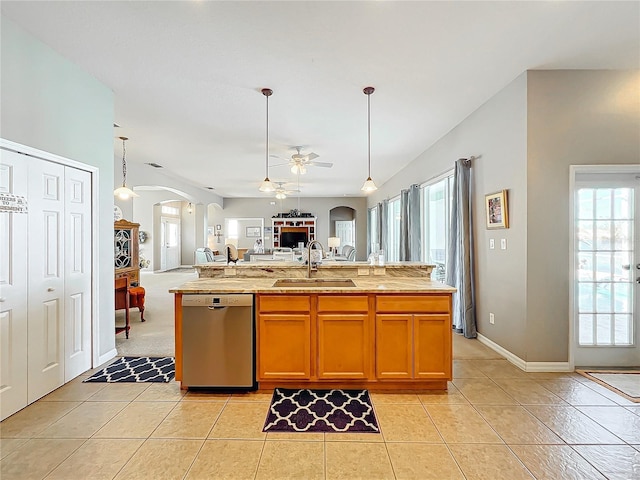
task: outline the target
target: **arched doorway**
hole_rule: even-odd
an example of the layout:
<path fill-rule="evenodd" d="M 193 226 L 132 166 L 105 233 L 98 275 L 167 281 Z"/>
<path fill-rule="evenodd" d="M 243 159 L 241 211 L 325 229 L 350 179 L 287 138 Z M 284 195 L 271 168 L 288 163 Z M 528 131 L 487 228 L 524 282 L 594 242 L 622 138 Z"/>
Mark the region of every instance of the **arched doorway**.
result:
<path fill-rule="evenodd" d="M 329 237 L 338 237 L 340 240 L 340 245 L 338 253 L 346 245 L 356 247 L 356 210 L 347 206 L 340 206 L 332 208 L 329 212 Z"/>

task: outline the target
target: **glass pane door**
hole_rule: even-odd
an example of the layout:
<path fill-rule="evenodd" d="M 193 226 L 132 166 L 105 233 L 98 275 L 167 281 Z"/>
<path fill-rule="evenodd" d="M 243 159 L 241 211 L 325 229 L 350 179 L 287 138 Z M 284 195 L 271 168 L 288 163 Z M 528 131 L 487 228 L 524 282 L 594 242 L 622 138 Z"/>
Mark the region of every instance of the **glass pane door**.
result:
<path fill-rule="evenodd" d="M 637 288 L 636 277 L 640 277 L 640 266 L 636 257 L 638 246 L 638 187 L 632 182 L 633 176 L 626 176 L 618 180 L 610 176 L 599 178 L 593 175 L 585 175 L 576 183 L 575 232 L 575 271 L 576 353 L 575 364 L 579 366 L 620 366 L 639 365 L 640 355 L 637 344 Z"/>

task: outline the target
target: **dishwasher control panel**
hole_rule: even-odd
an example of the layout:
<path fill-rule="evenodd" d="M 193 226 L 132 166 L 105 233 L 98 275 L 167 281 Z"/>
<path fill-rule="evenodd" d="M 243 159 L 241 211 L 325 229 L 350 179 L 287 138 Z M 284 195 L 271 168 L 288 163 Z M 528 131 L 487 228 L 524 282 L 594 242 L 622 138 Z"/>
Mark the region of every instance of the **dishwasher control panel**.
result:
<path fill-rule="evenodd" d="M 195 295 L 183 295 L 182 300 L 182 306 L 209 307 L 242 306 L 253 306 L 253 294 L 222 294 L 218 295 L 214 294 L 197 294 Z"/>

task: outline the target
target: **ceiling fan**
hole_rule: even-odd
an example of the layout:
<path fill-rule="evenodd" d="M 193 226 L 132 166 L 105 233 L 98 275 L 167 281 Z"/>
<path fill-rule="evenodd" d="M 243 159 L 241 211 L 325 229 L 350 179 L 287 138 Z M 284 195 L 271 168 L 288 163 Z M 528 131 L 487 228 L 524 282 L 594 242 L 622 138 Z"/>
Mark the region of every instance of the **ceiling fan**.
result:
<path fill-rule="evenodd" d="M 299 189 L 291 190 L 285 189 L 284 186 L 287 182 L 272 182 L 276 185 L 275 194 L 275 198 L 279 199 L 281 200 L 286 198 L 289 194 L 300 192 L 300 190 Z"/>
<path fill-rule="evenodd" d="M 329 168 L 333 166 L 333 163 L 325 162 L 317 162 L 312 160 L 319 157 L 316 153 L 302 154 L 301 151 L 302 147 L 295 147 L 297 153 L 293 154 L 290 160 L 286 163 L 272 165 L 272 167 L 286 165 L 291 167 L 291 172 L 295 174 L 305 174 L 307 170 L 306 166 L 316 166 Z"/>

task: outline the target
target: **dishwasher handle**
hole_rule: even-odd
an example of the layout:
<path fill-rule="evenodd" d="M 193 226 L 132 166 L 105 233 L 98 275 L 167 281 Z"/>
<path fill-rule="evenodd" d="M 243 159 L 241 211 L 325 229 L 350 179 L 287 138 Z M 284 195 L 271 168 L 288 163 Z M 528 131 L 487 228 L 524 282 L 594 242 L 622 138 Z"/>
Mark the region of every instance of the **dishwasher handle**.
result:
<path fill-rule="evenodd" d="M 215 305 L 213 306 L 209 306 L 207 307 L 209 310 L 213 310 L 224 309 L 228 307 L 224 305 Z"/>

